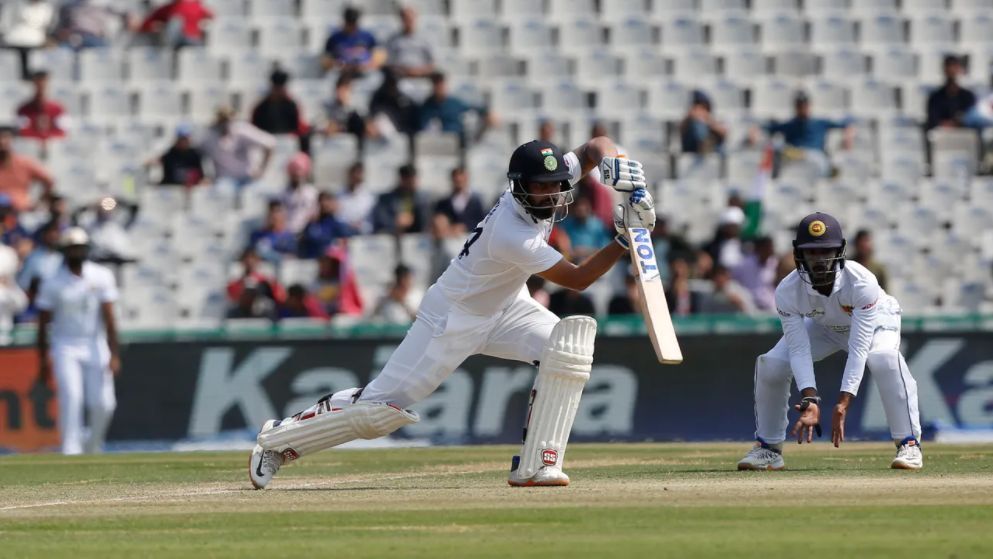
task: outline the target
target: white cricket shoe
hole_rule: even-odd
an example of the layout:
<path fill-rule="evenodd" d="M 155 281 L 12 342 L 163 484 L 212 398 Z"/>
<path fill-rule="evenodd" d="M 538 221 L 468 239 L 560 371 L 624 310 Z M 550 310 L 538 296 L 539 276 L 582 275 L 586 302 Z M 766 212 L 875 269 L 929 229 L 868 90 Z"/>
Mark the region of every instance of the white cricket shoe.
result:
<path fill-rule="evenodd" d="M 282 454 L 274 450 L 265 450 L 258 444 L 254 447 L 250 456 L 249 467 L 249 474 L 250 480 L 255 489 L 263 489 L 267 486 L 281 466 L 284 464 L 285 460 Z M 264 424 L 260 432 L 264 432 L 270 429 L 276 424 L 277 420 L 271 419 Z"/>
<path fill-rule="evenodd" d="M 737 470 L 782 470 L 786 467 L 782 454 L 760 445 L 755 445 L 737 464 Z"/>
<path fill-rule="evenodd" d="M 535 475 L 529 478 L 522 478 L 517 475 L 517 471 L 511 472 L 508 481 L 508 485 L 516 487 L 538 487 L 561 486 L 568 486 L 570 482 L 570 478 L 560 468 L 553 466 L 543 466 Z"/>
<path fill-rule="evenodd" d="M 915 470 L 923 468 L 923 455 L 919 445 L 916 440 L 911 439 L 903 441 L 898 448 L 897 453 L 891 464 L 891 469 L 897 469 Z"/>

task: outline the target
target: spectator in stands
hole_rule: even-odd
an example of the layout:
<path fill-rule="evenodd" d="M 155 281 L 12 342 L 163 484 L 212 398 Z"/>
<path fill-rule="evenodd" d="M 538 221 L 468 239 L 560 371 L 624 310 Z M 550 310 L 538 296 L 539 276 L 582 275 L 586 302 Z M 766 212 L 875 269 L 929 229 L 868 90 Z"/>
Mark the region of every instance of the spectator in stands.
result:
<path fill-rule="evenodd" d="M 839 120 L 832 120 L 812 117 L 809 97 L 802 90 L 794 96 L 794 117 L 786 122 L 780 123 L 773 121 L 767 125 L 766 130 L 769 135 L 781 134 L 787 147 L 783 154 L 784 159 L 804 159 L 815 164 L 820 168 L 823 175 L 827 175 L 831 169 L 826 153 L 826 143 L 828 131 L 832 129 L 844 129 L 843 149 L 847 150 L 851 148 L 854 137 L 854 130 L 849 119 Z"/>
<path fill-rule="evenodd" d="M 290 160 L 287 164 L 287 185 L 280 198 L 287 215 L 287 229 L 294 234 L 299 234 L 318 214 L 318 192 L 316 187 L 310 183 L 311 169 L 311 159 L 306 153 L 298 152 Z"/>
<path fill-rule="evenodd" d="M 40 228 L 36 235 L 37 240 L 32 251 L 29 253 L 17 275 L 17 285 L 27 294 L 29 306 L 33 306 L 34 301 L 41 283 L 45 278 L 57 271 L 63 259 L 59 246 L 59 240 L 61 236 L 61 230 L 58 222 L 49 221 Z"/>
<path fill-rule="evenodd" d="M 670 278 L 669 262 L 672 258 L 679 257 L 686 258 L 693 254 L 693 249 L 683 236 L 671 231 L 669 220 L 666 216 L 658 215 L 655 227 L 652 232 L 653 243 L 662 281 L 667 282 Z"/>
<path fill-rule="evenodd" d="M 433 51 L 430 42 L 416 30 L 417 14 L 413 7 L 406 6 L 399 9 L 399 15 L 401 22 L 401 30 L 387 41 L 386 46 L 388 66 L 401 78 L 416 78 L 427 77 L 435 71 Z"/>
<path fill-rule="evenodd" d="M 428 196 L 418 190 L 418 176 L 416 168 L 409 163 L 400 167 L 398 171 L 399 179 L 399 185 L 393 190 L 379 196 L 372 211 L 373 232 L 397 234 L 426 232 L 429 223 L 430 215 Z"/>
<path fill-rule="evenodd" d="M 335 84 L 334 97 L 330 100 L 323 103 L 323 120 L 319 125 L 320 130 L 327 136 L 348 133 L 354 135 L 361 140 L 365 134 L 365 121 L 354 106 L 352 102 L 352 86 L 353 76 L 346 72 L 339 76 Z"/>
<path fill-rule="evenodd" d="M 61 104 L 48 97 L 48 73 L 44 70 L 37 70 L 30 76 L 35 90 L 33 95 L 16 110 L 19 123 L 19 136 L 47 140 L 53 138 L 60 138 L 65 136 L 64 123 L 65 110 Z"/>
<path fill-rule="evenodd" d="M 45 204 L 45 209 L 47 213 L 47 221 L 51 221 L 58 224 L 60 233 L 64 231 L 75 223 L 75 219 L 69 210 L 69 206 L 67 200 L 62 196 L 55 192 L 41 201 Z M 34 235 L 37 237 L 37 230 Z"/>
<path fill-rule="evenodd" d="M 203 26 L 205 22 L 211 20 L 214 16 L 213 12 L 199 0 L 173 0 L 152 11 L 139 26 L 138 33 L 148 36 L 155 45 L 163 45 L 177 48 L 187 46 L 202 46 L 204 42 Z"/>
<path fill-rule="evenodd" d="M 54 3 L 48 0 L 15 0 L 3 2 L 3 19 L 4 24 L 0 32 L 3 47 L 13 49 L 19 52 L 21 63 L 21 79 L 28 79 L 31 75 L 29 64 L 30 50 L 44 47 L 56 20 L 56 9 Z"/>
<path fill-rule="evenodd" d="M 362 161 L 355 161 L 349 166 L 346 176 L 346 180 L 343 190 L 336 196 L 337 210 L 337 216 L 341 221 L 359 234 L 366 234 L 372 232 L 371 214 L 376 202 L 376 198 L 364 184 L 365 180 L 365 169 Z"/>
<path fill-rule="evenodd" d="M 674 316 L 686 316 L 700 312 L 701 294 L 691 288 L 691 268 L 690 261 L 683 257 L 675 257 L 670 260 L 669 267 L 671 271 L 671 277 L 665 291 L 670 313 Z"/>
<path fill-rule="evenodd" d="M 192 142 L 192 128 L 186 124 L 182 124 L 177 127 L 175 132 L 176 136 L 174 142 L 166 152 L 154 162 L 160 164 L 162 169 L 162 177 L 159 184 L 168 185 L 180 185 L 191 187 L 202 183 L 205 178 L 203 166 L 203 157 L 199 149 Z"/>
<path fill-rule="evenodd" d="M 359 24 L 361 13 L 359 9 L 349 5 L 343 12 L 343 27 L 330 35 L 326 42 L 321 63 L 325 70 L 339 70 L 343 73 L 361 74 L 379 69 L 385 61 L 386 55 L 377 45 L 376 39 L 369 31 L 362 29 Z"/>
<path fill-rule="evenodd" d="M 8 246 L 0 244 L 0 345 L 8 345 L 11 341 L 11 333 L 15 316 L 28 307 L 28 298 L 15 280 L 19 259 L 16 252 Z"/>
<path fill-rule="evenodd" d="M 874 246 L 872 233 L 868 230 L 862 229 L 858 230 L 853 240 L 853 253 L 850 259 L 860 264 L 869 270 L 876 278 L 881 288 L 885 290 L 888 284 L 888 275 L 884 266 L 874 258 Z"/>
<path fill-rule="evenodd" d="M 299 257 L 309 259 L 316 258 L 325 253 L 331 245 L 341 239 L 347 238 L 355 234 L 355 230 L 341 220 L 337 215 L 337 201 L 333 195 L 327 192 L 321 192 L 318 196 L 318 211 L 315 217 L 305 226 L 300 236 Z"/>
<path fill-rule="evenodd" d="M 640 295 L 634 275 L 629 273 L 625 275 L 625 291 L 616 295 L 609 301 L 608 308 L 608 315 L 615 316 L 636 314 L 640 314 Z"/>
<path fill-rule="evenodd" d="M 322 305 L 326 312 L 330 315 L 362 316 L 364 305 L 358 287 L 355 275 L 348 265 L 346 252 L 343 246 L 333 244 L 318 260 L 318 276 L 311 291 Z"/>
<path fill-rule="evenodd" d="M 776 308 L 775 297 L 776 276 L 779 262 L 775 255 L 772 237 L 764 236 L 756 240 L 754 244 L 754 250 L 749 254 L 745 255 L 740 263 L 731 270 L 731 275 L 734 280 L 750 292 L 753 301 L 758 309 L 767 312 L 774 312 Z"/>
<path fill-rule="evenodd" d="M 261 262 L 259 255 L 254 248 L 246 248 L 242 253 L 240 260 L 242 271 L 238 278 L 229 282 L 226 289 L 228 301 L 235 304 L 241 299 L 243 291 L 250 288 L 256 291 L 255 295 L 267 298 L 276 303 L 282 303 L 286 296 L 284 289 L 275 279 L 266 275 L 259 270 Z"/>
<path fill-rule="evenodd" d="M 538 139 L 545 142 L 556 143 L 557 141 L 557 128 L 553 119 L 547 118 L 543 118 L 539 120 L 538 133 Z"/>
<path fill-rule="evenodd" d="M 263 175 L 271 157 L 276 141 L 272 135 L 247 122 L 234 120 L 235 112 L 226 106 L 218 109 L 215 121 L 201 147 L 202 152 L 213 163 L 215 180 L 231 180 L 239 187 L 244 186 Z M 253 168 L 252 155 L 253 150 L 261 150 L 262 160 L 258 168 Z"/>
<path fill-rule="evenodd" d="M 326 320 L 330 317 L 316 297 L 309 293 L 303 285 L 299 284 L 292 284 L 287 291 L 287 297 L 285 301 L 278 309 L 278 316 L 280 319 L 289 318 L 309 318 L 322 319 Z"/>
<path fill-rule="evenodd" d="M 262 258 L 268 261 L 277 262 L 285 256 L 295 256 L 297 252 L 297 236 L 288 229 L 286 210 L 283 204 L 276 199 L 269 202 L 265 220 L 265 224 L 262 228 L 251 232 L 249 240 L 249 246 L 254 248 Z"/>
<path fill-rule="evenodd" d="M 280 69 L 275 69 L 270 76 L 270 88 L 266 95 L 253 109 L 251 119 L 252 124 L 259 129 L 274 135 L 295 135 L 300 138 L 302 151 L 310 151 L 307 139 L 309 131 L 297 102 L 291 97 L 287 86 L 290 78 L 288 73 Z"/>
<path fill-rule="evenodd" d="M 135 219 L 138 209 L 138 205 L 116 200 L 111 197 L 105 197 L 91 208 L 94 212 L 94 220 L 84 228 L 89 235 L 91 247 L 91 259 L 99 263 L 112 264 L 119 264 L 135 261 L 139 256 L 132 242 L 132 236 L 128 233 L 128 229 Z M 121 217 L 122 210 L 127 210 L 127 216 Z"/>
<path fill-rule="evenodd" d="M 366 127 L 369 135 L 377 140 L 391 141 L 399 137 L 412 135 L 419 127 L 416 103 L 399 88 L 398 78 L 392 70 L 387 68 L 382 71 L 383 82 L 373 94 L 370 100 L 368 121 Z"/>
<path fill-rule="evenodd" d="M 580 179 L 575 186 L 577 190 L 577 197 L 584 197 L 590 202 L 593 215 L 602 222 L 605 228 L 610 231 L 613 226 L 613 212 L 616 204 L 615 197 L 619 202 L 620 196 L 612 188 L 601 183 L 598 179 L 599 173 L 590 173 Z"/>
<path fill-rule="evenodd" d="M 714 290 L 701 296 L 700 312 L 710 314 L 751 313 L 755 312 L 755 306 L 748 290 L 733 280 L 729 269 L 719 264 L 714 267 L 711 279 Z"/>
<path fill-rule="evenodd" d="M 593 316 L 596 314 L 594 304 L 591 298 L 585 293 L 566 288 L 562 288 L 550 294 L 548 309 L 553 313 L 560 317 L 575 315 L 582 315 Z"/>
<path fill-rule="evenodd" d="M 485 107 L 471 105 L 456 97 L 449 95 L 446 77 L 443 73 L 437 72 L 431 75 L 432 93 L 420 106 L 418 110 L 418 120 L 420 130 L 429 130 L 433 129 L 457 134 L 463 143 L 466 139 L 463 118 L 467 112 L 476 111 L 484 120 L 484 126 L 488 126 L 494 120 Z"/>
<path fill-rule="evenodd" d="M 46 197 L 52 194 L 54 187 L 54 182 L 52 177 L 40 163 L 29 157 L 18 154 L 14 150 L 14 131 L 9 128 L 0 128 L 0 194 L 6 194 L 15 210 L 19 212 L 31 210 L 34 205 L 30 198 L 31 187 L 35 182 L 41 185 Z"/>
<path fill-rule="evenodd" d="M 479 196 L 475 193 L 470 191 L 469 186 L 468 175 L 465 168 L 461 166 L 454 167 L 450 174 L 452 191 L 449 196 L 439 201 L 435 207 L 435 214 L 445 214 L 451 226 L 450 235 L 463 235 L 474 228 L 485 217 L 486 211 Z"/>
<path fill-rule="evenodd" d="M 936 127 L 948 127 L 955 128 L 964 126 L 964 118 L 967 112 L 975 105 L 976 97 L 972 91 L 962 86 L 958 82 L 964 68 L 961 60 L 958 56 L 949 54 L 943 59 L 943 67 L 945 82 L 941 87 L 930 94 L 927 101 L 927 117 L 926 128 L 929 130 Z"/>
<path fill-rule="evenodd" d="M 236 301 L 233 307 L 229 309 L 226 315 L 226 319 L 267 319 L 274 320 L 276 317 L 276 306 L 273 300 L 263 295 L 259 285 L 255 285 L 251 280 L 246 280 L 243 287 L 240 291 Z"/>
<path fill-rule="evenodd" d="M 111 23 L 114 18 L 120 18 L 125 29 L 129 27 L 129 16 L 127 12 L 114 7 L 113 3 L 107 1 L 89 0 L 70 0 L 62 4 L 59 14 L 59 23 L 55 34 L 60 43 L 64 46 L 78 50 L 88 48 L 108 46 L 110 39 Z"/>
<path fill-rule="evenodd" d="M 575 201 L 568 216 L 561 222 L 561 227 L 568 236 L 574 258 L 580 260 L 592 254 L 608 243 L 611 238 L 602 222 L 592 214 L 592 205 L 588 197 L 579 196 Z"/>
<path fill-rule="evenodd" d="M 394 280 L 387 292 L 377 304 L 370 318 L 374 321 L 402 325 L 411 323 L 415 318 L 420 299 L 413 288 L 414 277 L 411 269 L 403 264 L 398 264 L 394 271 Z"/>
<path fill-rule="evenodd" d="M 718 224 L 714 239 L 704 248 L 713 261 L 728 268 L 735 268 L 742 260 L 743 256 L 741 238 L 741 229 L 745 219 L 744 211 L 736 206 L 728 206 L 722 212 L 718 220 Z"/>
<path fill-rule="evenodd" d="M 682 152 L 700 155 L 723 151 L 723 146 L 727 133 L 727 128 L 714 117 L 710 98 L 703 92 L 699 90 L 693 90 L 691 97 L 691 103 L 687 114 L 681 122 L 679 128 L 681 140 Z"/>

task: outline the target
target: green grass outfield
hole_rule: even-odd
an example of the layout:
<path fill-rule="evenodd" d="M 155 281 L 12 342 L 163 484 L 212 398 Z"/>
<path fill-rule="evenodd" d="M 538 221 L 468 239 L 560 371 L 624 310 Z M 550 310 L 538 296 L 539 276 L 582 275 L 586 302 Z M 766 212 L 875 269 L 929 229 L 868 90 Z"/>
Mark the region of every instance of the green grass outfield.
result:
<path fill-rule="evenodd" d="M 311 557 L 742 557 L 829 557 L 840 559 L 871 557 L 990 557 L 993 541 L 993 446 L 925 446 L 926 470 L 916 472 L 888 470 L 893 445 L 850 443 L 837 450 L 824 443 L 788 447 L 786 472 L 736 472 L 734 463 L 747 450 L 748 444 L 647 444 L 571 445 L 566 460 L 573 484 L 566 488 L 516 489 L 505 484 L 512 447 L 464 447 L 329 451 L 285 467 L 267 491 L 251 491 L 246 472 L 247 453 L 124 454 L 83 457 L 29 455 L 0 457 L 0 557 L 292 557 L 299 552 Z"/>

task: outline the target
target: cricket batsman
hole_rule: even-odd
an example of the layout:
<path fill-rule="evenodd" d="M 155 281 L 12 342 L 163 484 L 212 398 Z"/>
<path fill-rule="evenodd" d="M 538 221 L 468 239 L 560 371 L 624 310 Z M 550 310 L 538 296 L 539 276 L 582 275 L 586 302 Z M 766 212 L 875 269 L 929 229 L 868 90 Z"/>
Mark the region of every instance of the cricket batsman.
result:
<path fill-rule="evenodd" d="M 596 323 L 592 318 L 573 316 L 561 320 L 530 297 L 524 283 L 533 274 L 570 289 L 583 290 L 608 271 L 626 251 L 625 227 L 654 227 L 655 217 L 654 201 L 646 189 L 640 162 L 618 157 L 614 143 L 606 137 L 596 137 L 568 154 L 549 142 L 534 140 L 518 147 L 511 156 L 508 175 L 509 188 L 469 236 L 462 249 L 436 283 L 427 290 L 412 326 L 379 375 L 363 388 L 352 388 L 328 395 L 309 408 L 284 420 L 268 420 L 262 427 L 250 458 L 249 473 L 252 484 L 259 489 L 266 487 L 281 466 L 288 461 L 356 439 L 375 439 L 420 420 L 416 412 L 407 409 L 431 394 L 469 355 L 482 354 L 534 364 L 538 368 L 520 456 L 514 459 L 508 483 L 513 486 L 565 486 L 570 478 L 562 471 L 565 449 L 583 389 L 591 371 Z M 573 199 L 573 184 L 597 166 L 605 183 L 632 195 L 615 209 L 616 240 L 575 266 L 546 242 L 555 222 L 564 218 Z"/>
<path fill-rule="evenodd" d="M 811 442 L 815 431 L 820 435 L 820 405 L 813 364 L 840 350 L 848 352 L 838 400 L 832 415 L 832 442 L 836 448 L 843 442 L 846 414 L 851 401 L 857 394 L 867 365 L 871 371 L 879 391 L 887 420 L 897 451 L 890 467 L 897 469 L 920 469 L 924 465 L 920 443 L 921 431 L 918 408 L 917 386 L 900 351 L 901 310 L 897 301 L 880 287 L 875 276 L 859 263 L 844 260 L 846 242 L 837 219 L 825 213 L 813 213 L 799 223 L 793 244 L 796 267 L 776 288 L 775 299 L 784 335 L 771 351 L 756 358 L 754 385 L 757 445 L 737 464 L 739 470 L 781 470 L 785 466 L 782 453 L 787 428 L 791 378 L 795 381 L 802 398 L 793 408 L 801 414 L 791 430 L 798 443 Z"/>

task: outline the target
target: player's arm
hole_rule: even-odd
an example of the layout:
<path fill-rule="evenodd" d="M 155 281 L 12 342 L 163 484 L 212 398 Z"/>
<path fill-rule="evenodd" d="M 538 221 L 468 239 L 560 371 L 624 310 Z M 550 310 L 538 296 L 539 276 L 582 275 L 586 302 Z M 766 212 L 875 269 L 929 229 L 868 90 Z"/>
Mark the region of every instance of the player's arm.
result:
<path fill-rule="evenodd" d="M 113 302 L 102 302 L 100 308 L 102 317 L 105 327 L 107 340 L 110 353 L 110 359 L 109 366 L 112 372 L 116 375 L 120 370 L 119 343 L 115 315 L 114 317 Z"/>
<path fill-rule="evenodd" d="M 581 171 L 580 175 L 584 176 L 601 163 L 604 157 L 615 157 L 618 153 L 616 146 L 610 138 L 604 136 L 600 136 L 590 140 L 573 150 L 572 153 L 576 155 L 580 163 Z"/>
<path fill-rule="evenodd" d="M 36 346 L 38 354 L 39 368 L 39 383 L 43 384 L 47 384 L 51 376 L 51 360 L 49 351 L 48 328 L 52 317 L 51 310 L 39 310 L 37 329 Z"/>
<path fill-rule="evenodd" d="M 809 341 L 803 316 L 790 302 L 787 294 L 777 289 L 776 294 L 777 309 L 789 351 L 791 368 L 798 389 L 802 397 L 801 403 L 794 406 L 795 411 L 800 412 L 800 418 L 795 422 L 792 432 L 797 438 L 798 443 L 802 443 L 805 438 L 807 442 L 812 442 L 814 433 L 821 434 L 819 408 L 817 400 L 817 392 Z"/>
<path fill-rule="evenodd" d="M 578 291 L 584 290 L 612 268 L 619 258 L 626 253 L 626 249 L 617 242 L 613 242 L 602 248 L 577 265 L 570 262 L 564 258 L 560 260 L 550 268 L 537 274 L 544 279 L 570 289 Z"/>
<path fill-rule="evenodd" d="M 839 398 L 832 417 L 832 442 L 836 448 L 844 441 L 844 429 L 847 410 L 852 399 L 856 396 L 864 374 L 864 370 L 875 329 L 879 291 L 878 283 L 872 281 L 856 284 L 855 288 L 857 293 L 852 312 L 852 320 L 849 334 L 848 355 L 843 375 Z"/>

